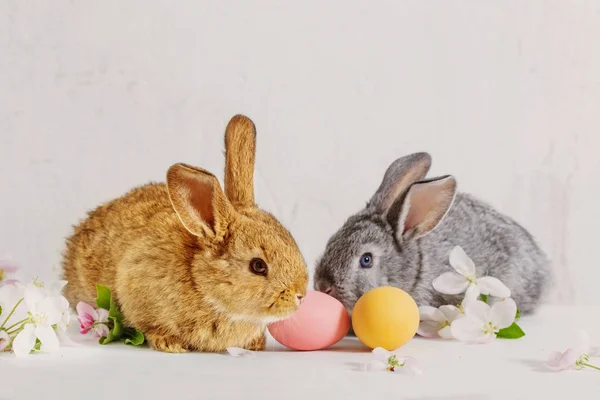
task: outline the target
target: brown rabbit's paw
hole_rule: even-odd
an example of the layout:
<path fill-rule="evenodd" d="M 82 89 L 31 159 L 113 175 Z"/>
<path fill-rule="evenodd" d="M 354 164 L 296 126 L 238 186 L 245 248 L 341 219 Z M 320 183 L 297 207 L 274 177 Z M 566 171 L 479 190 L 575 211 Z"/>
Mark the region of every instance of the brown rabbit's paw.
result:
<path fill-rule="evenodd" d="M 158 351 L 170 353 L 183 353 L 188 352 L 188 348 L 182 344 L 180 340 L 173 336 L 169 336 L 150 334 L 146 334 L 145 336 L 151 348 Z"/>
<path fill-rule="evenodd" d="M 261 351 L 265 349 L 266 347 L 266 337 L 263 333 L 261 335 L 252 340 L 245 348 L 248 350 L 257 351 Z"/>

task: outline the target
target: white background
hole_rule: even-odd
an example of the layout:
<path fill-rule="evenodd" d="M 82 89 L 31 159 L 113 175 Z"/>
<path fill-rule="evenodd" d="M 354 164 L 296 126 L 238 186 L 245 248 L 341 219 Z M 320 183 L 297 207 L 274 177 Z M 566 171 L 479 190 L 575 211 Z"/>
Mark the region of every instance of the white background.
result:
<path fill-rule="evenodd" d="M 550 302 L 567 304 L 600 303 L 597 224 L 600 219 L 598 170 L 600 166 L 600 4 L 596 1 L 335 1 L 310 0 L 298 2 L 262 1 L 37 1 L 0 0 L 0 251 L 18 261 L 26 275 L 49 277 L 58 270 L 65 236 L 86 211 L 140 184 L 163 179 L 170 164 L 183 161 L 206 168 L 223 177 L 223 130 L 230 117 L 241 112 L 253 119 L 259 132 L 256 180 L 257 203 L 275 214 L 294 233 L 311 268 L 333 232 L 368 200 L 392 160 L 415 151 L 429 151 L 434 159 L 432 174 L 454 174 L 462 190 L 474 193 L 528 227 L 551 257 L 558 283 Z"/>

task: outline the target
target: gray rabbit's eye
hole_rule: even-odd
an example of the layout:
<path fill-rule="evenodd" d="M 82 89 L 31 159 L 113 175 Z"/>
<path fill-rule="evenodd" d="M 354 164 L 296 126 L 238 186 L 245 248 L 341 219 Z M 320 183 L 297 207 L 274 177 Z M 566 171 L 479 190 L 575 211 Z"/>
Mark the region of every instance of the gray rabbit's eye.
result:
<path fill-rule="evenodd" d="M 360 259 L 360 264 L 362 268 L 370 268 L 372 265 L 372 261 L 373 261 L 371 253 L 366 253 L 362 255 Z"/>

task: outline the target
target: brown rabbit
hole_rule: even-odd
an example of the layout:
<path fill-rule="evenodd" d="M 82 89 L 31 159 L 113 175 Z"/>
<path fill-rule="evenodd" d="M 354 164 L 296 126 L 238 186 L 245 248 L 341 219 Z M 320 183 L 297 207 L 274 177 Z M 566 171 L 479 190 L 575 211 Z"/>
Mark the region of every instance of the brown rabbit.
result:
<path fill-rule="evenodd" d="M 229 122 L 225 135 L 226 156 L 224 194 L 215 175 L 204 170 L 183 164 L 172 165 L 167 172 L 166 183 L 153 183 L 140 187 L 91 211 L 68 240 L 63 263 L 64 279 L 68 281 L 64 294 L 72 305 L 80 301 L 94 304 L 97 284 L 106 285 L 111 289 L 127 325 L 140 329 L 153 349 L 169 352 L 201 351 L 218 352 L 232 346 L 261 351 L 265 346 L 265 328 L 268 323 L 288 317 L 296 311 L 308 285 L 308 274 L 305 262 L 292 236 L 273 216 L 257 207 L 254 202 L 253 181 L 256 135 L 254 123 L 244 116 L 236 115 Z"/>

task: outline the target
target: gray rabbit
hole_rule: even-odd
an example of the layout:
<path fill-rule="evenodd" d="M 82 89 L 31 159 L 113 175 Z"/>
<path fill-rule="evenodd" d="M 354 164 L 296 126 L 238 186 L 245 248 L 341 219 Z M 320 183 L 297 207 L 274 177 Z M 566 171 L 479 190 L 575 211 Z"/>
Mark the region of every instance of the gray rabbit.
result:
<path fill-rule="evenodd" d="M 431 164 L 431 156 L 426 153 L 416 153 L 399 159 L 389 166 L 379 187 L 364 209 L 347 219 L 343 226 L 330 238 L 315 270 L 315 289 L 332 295 L 342 302 L 350 313 L 361 294 L 373 288 L 386 285 L 395 286 L 409 293 L 419 306 L 426 305 L 437 307 L 446 304 L 459 305 L 465 294 L 446 295 L 433 290 L 432 281 L 443 273 L 453 270 L 449 263 L 449 254 L 453 247 L 460 245 L 475 264 L 477 276 L 492 276 L 501 280 L 511 291 L 511 295 L 523 315 L 535 311 L 550 280 L 549 263 L 546 256 L 529 233 L 513 220 L 501 214 L 488 205 L 466 194 L 456 192 L 456 179 L 449 175 L 425 180 Z"/>

